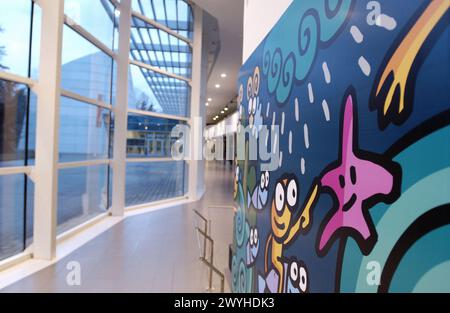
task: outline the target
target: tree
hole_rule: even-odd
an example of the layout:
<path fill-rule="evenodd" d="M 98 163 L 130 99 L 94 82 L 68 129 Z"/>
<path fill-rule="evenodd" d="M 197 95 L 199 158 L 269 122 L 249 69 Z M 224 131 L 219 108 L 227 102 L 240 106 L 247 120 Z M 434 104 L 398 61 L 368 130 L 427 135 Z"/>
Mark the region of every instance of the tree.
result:
<path fill-rule="evenodd" d="M 19 151 L 19 143 L 23 128 L 24 129 L 27 106 L 28 92 L 28 88 L 22 86 L 13 82 L 2 80 L 0 80 L 0 124 L 3 130 L 0 134 L 0 155 L 1 161 L 17 160 Z M 6 55 L 5 48 L 4 46 L 0 46 L 0 62 L 1 62 L 2 57 Z M 8 68 L 0 63 L 0 69 L 1 70 L 8 69 Z M 0 25 L 0 33 L 4 31 L 4 30 Z"/>

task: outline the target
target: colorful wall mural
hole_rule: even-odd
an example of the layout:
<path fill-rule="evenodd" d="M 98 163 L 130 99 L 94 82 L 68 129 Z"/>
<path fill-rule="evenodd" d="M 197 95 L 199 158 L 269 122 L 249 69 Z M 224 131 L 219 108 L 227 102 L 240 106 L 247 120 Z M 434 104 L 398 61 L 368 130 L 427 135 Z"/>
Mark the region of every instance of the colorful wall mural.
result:
<path fill-rule="evenodd" d="M 239 84 L 240 125 L 254 130 L 246 133 L 246 160 L 237 160 L 234 191 L 236 206 L 232 252 L 232 289 L 236 292 L 399 292 L 450 291 L 450 26 L 449 0 L 371 1 L 359 0 L 295 0 L 290 7 L 241 69 Z M 279 167 L 272 171 L 261 171 L 263 161 L 248 159 L 250 136 L 268 142 L 269 137 L 257 136 L 261 125 L 279 125 L 280 132 L 275 143 L 279 149 Z"/>

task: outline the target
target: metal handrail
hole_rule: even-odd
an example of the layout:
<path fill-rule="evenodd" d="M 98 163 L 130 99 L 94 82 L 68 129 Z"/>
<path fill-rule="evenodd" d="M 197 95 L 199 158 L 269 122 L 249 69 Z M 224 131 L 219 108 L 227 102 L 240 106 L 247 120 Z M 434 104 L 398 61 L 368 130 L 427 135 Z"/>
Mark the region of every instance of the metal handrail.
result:
<path fill-rule="evenodd" d="M 210 271 L 209 278 L 209 285 L 208 290 L 211 291 L 213 290 L 212 285 L 213 272 L 220 276 L 221 280 L 221 293 L 224 293 L 224 288 L 225 276 L 218 268 L 214 266 L 214 241 L 212 237 L 208 234 L 208 221 L 210 225 L 209 227 L 209 231 L 211 231 L 211 220 L 206 219 L 201 213 L 194 209 L 194 213 L 201 218 L 204 222 L 204 230 L 200 229 L 199 227 L 195 227 L 196 231 L 202 235 L 203 235 L 204 239 L 203 256 L 200 257 L 200 260 L 209 267 Z M 211 244 L 210 261 L 208 261 L 206 257 L 206 252 L 207 242 L 208 240 Z"/>
<path fill-rule="evenodd" d="M 204 233 L 207 234 L 208 234 L 208 220 L 200 213 L 196 210 L 194 208 L 194 213 L 201 218 L 204 222 Z M 203 254 L 203 258 L 206 259 L 206 246 L 207 240 L 205 236 L 204 241 Z M 196 229 L 198 228 L 197 226 Z"/>
<path fill-rule="evenodd" d="M 196 229 L 199 233 L 203 235 L 206 242 L 206 240 L 210 241 L 211 245 L 211 250 L 210 259 L 212 260 L 208 261 L 205 257 L 200 257 L 200 260 L 210 268 L 209 285 L 209 289 L 211 292 L 212 288 L 212 276 L 213 272 L 220 276 L 221 280 L 221 293 L 225 292 L 224 291 L 224 287 L 225 277 L 223 273 L 218 269 L 214 266 L 213 262 L 214 252 L 214 241 L 208 234 L 203 231 L 198 227 L 196 227 Z M 205 252 L 206 250 L 206 245 L 205 243 L 204 250 Z"/>

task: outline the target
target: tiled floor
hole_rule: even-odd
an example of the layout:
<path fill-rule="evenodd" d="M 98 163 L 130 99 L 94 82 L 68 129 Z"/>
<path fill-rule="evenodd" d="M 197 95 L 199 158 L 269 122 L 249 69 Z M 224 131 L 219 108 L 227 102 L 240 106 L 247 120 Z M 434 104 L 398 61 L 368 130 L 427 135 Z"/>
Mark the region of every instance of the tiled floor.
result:
<path fill-rule="evenodd" d="M 197 220 L 192 210 L 197 209 L 212 220 L 212 236 L 215 240 L 215 265 L 225 271 L 228 264 L 228 245 L 232 242 L 233 214 L 232 209 L 221 206 L 232 206 L 232 187 L 233 171 L 230 164 L 214 163 L 207 163 L 206 178 L 206 193 L 203 199 L 197 202 L 130 217 L 121 222 L 50 267 L 44 269 L 2 290 L 2 292 L 204 292 L 208 282 L 208 270 L 199 260 L 199 249 L 198 238 L 194 230 Z M 66 281 L 69 271 L 66 266 L 72 261 L 80 262 L 81 270 L 81 286 L 69 286 Z M 215 275 L 214 280 L 216 289 L 219 289 L 219 279 Z M 226 292 L 230 288 L 226 285 Z"/>

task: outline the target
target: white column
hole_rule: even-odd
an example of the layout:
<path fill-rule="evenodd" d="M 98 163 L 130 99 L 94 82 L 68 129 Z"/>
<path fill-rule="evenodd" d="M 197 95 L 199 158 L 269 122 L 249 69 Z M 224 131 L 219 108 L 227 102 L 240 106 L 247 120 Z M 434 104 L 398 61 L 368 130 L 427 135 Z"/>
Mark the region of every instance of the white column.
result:
<path fill-rule="evenodd" d="M 114 123 L 113 162 L 112 161 L 113 177 L 112 202 L 112 215 L 116 216 L 120 216 L 124 215 L 125 201 L 126 156 L 127 119 L 128 97 L 128 76 L 131 26 L 131 0 L 122 0 L 120 3 L 119 34 L 119 45 L 116 60 L 117 67 L 116 90 L 116 103 L 114 111 L 115 118 Z"/>
<path fill-rule="evenodd" d="M 193 4 L 194 24 L 194 29 L 192 67 L 191 94 L 191 100 L 190 123 L 191 128 L 190 145 L 190 154 L 191 160 L 188 161 L 188 195 L 190 199 L 197 200 L 202 197 L 204 190 L 204 162 L 202 154 L 203 150 L 203 130 L 205 126 L 205 113 L 204 104 L 205 94 L 201 91 L 206 85 L 206 77 L 203 72 L 202 65 L 203 28 L 203 12 L 201 8 Z M 203 160 L 198 160 L 200 158 Z"/>
<path fill-rule="evenodd" d="M 58 144 L 60 92 L 62 36 L 64 13 L 64 0 L 40 0 L 39 4 L 42 10 L 41 29 L 40 63 L 39 82 L 37 86 L 38 99 L 37 110 L 36 135 L 35 193 L 33 247 L 34 259 L 52 260 L 56 253 L 56 229 L 58 178 Z"/>

